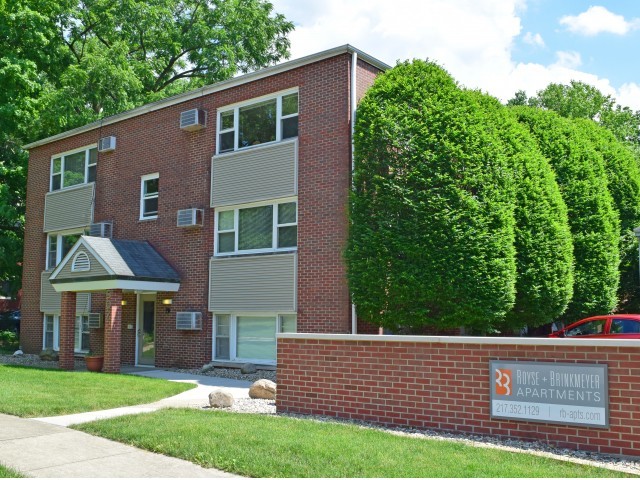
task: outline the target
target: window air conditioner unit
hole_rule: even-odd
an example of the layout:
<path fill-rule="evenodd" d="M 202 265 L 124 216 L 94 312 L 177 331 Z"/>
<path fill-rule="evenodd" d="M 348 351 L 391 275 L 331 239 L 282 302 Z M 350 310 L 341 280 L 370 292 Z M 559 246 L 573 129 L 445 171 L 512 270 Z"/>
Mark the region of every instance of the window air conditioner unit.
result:
<path fill-rule="evenodd" d="M 197 108 L 181 112 L 180 117 L 180 128 L 184 130 L 191 131 L 199 130 L 206 126 L 206 117 L 207 119 L 206 111 Z"/>
<path fill-rule="evenodd" d="M 202 312 L 177 312 L 176 317 L 176 330 L 202 330 Z"/>
<path fill-rule="evenodd" d="M 116 147 L 116 137 L 114 136 L 107 136 L 109 137 L 104 137 L 99 140 L 98 151 L 101 152 L 107 152 L 114 151 Z"/>
<path fill-rule="evenodd" d="M 190 208 L 191 209 L 178 210 L 177 215 L 177 227 L 187 227 L 202 226 L 203 222 L 204 210 L 202 209 Z"/>
<path fill-rule="evenodd" d="M 89 236 L 98 237 L 108 238 L 112 238 L 112 234 L 113 226 L 112 222 L 101 222 L 95 223 L 90 225 L 89 232 Z"/>
<path fill-rule="evenodd" d="M 102 320 L 102 313 L 89 313 L 88 316 L 88 325 L 90 329 L 97 329 L 102 328 L 103 325 Z"/>

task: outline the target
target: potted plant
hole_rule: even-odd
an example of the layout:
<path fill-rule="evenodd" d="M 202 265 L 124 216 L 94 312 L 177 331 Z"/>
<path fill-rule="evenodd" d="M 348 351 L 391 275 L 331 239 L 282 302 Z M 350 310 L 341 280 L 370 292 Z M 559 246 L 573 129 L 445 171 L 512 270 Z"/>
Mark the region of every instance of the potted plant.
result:
<path fill-rule="evenodd" d="M 100 352 L 89 350 L 85 356 L 85 360 L 88 371 L 97 372 L 101 372 L 103 367 L 104 355 Z"/>

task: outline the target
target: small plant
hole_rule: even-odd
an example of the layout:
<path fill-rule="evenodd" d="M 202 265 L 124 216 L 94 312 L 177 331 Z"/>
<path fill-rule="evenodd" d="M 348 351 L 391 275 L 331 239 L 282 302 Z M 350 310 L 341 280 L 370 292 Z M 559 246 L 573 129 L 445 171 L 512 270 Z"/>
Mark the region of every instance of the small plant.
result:
<path fill-rule="evenodd" d="M 7 352 L 12 353 L 19 348 L 19 340 L 18 336 L 15 332 L 8 330 L 0 331 L 0 352 Z"/>

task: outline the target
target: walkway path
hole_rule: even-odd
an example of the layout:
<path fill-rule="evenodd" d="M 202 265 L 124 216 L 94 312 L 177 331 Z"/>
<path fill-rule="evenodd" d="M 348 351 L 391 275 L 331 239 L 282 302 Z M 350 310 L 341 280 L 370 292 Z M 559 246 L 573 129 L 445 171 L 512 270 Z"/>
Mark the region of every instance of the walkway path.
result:
<path fill-rule="evenodd" d="M 0 414 L 0 463 L 16 470 L 29 477 L 72 478 L 136 478 L 160 477 L 171 478 L 239 477 L 214 469 L 206 469 L 186 461 L 149 452 L 64 427 L 69 425 L 118 416 L 152 411 L 168 407 L 199 407 L 208 405 L 208 395 L 213 389 L 223 387 L 231 391 L 235 398 L 248 398 L 248 389 L 250 382 L 156 370 L 134 370 L 126 372 L 149 377 L 163 378 L 173 381 L 195 383 L 197 388 L 151 404 L 70 415 L 35 419 L 26 419 Z"/>

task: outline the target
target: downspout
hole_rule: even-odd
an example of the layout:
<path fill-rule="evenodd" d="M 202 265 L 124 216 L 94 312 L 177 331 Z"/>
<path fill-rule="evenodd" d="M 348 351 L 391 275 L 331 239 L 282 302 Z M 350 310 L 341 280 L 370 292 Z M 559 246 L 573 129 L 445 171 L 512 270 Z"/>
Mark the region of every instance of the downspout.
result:
<path fill-rule="evenodd" d="M 351 117 L 351 182 L 353 187 L 354 157 L 354 135 L 355 127 L 356 105 L 357 98 L 356 97 L 356 89 L 357 85 L 356 81 L 357 65 L 358 56 L 356 51 L 352 52 L 351 73 L 350 97 Z M 352 334 L 357 334 L 357 322 L 356 307 L 353 302 L 351 305 Z"/>

